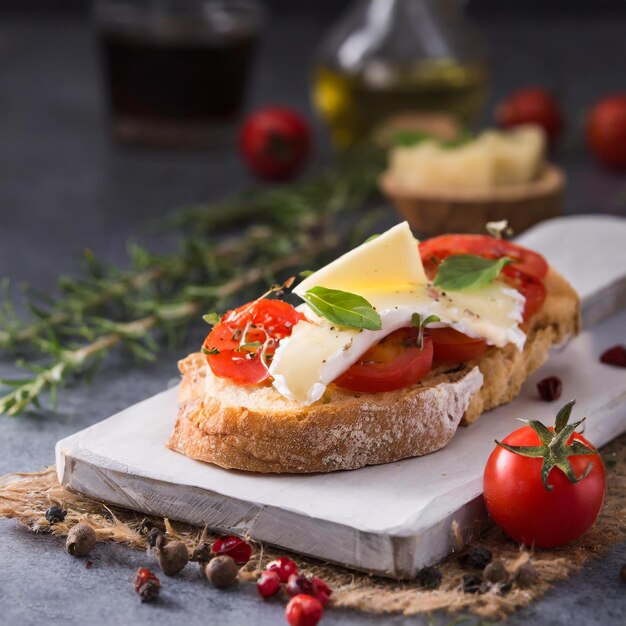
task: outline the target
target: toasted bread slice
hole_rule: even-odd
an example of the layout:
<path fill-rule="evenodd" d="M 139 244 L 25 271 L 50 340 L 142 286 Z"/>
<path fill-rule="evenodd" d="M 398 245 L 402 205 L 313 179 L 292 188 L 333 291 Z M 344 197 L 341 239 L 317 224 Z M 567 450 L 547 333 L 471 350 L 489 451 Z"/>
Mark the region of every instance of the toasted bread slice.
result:
<path fill-rule="evenodd" d="M 182 404 L 168 447 L 196 459 L 235 469 L 274 473 L 309 473 L 351 469 L 427 454 L 445 446 L 454 434 L 460 422 L 471 423 L 483 412 L 514 399 L 527 376 L 547 359 L 549 348 L 577 331 L 579 326 L 579 306 L 577 294 L 563 278 L 551 270 L 545 282 L 548 293 L 541 310 L 529 320 L 528 337 L 523 353 L 510 344 L 502 349 L 492 348 L 480 358 L 454 368 L 439 367 L 417 384 L 400 390 L 373 394 L 352 392 L 330 385 L 320 402 L 304 407 L 283 397 L 270 384 L 245 388 L 214 376 L 201 353 L 193 353 L 178 363 L 183 377 L 180 396 Z"/>

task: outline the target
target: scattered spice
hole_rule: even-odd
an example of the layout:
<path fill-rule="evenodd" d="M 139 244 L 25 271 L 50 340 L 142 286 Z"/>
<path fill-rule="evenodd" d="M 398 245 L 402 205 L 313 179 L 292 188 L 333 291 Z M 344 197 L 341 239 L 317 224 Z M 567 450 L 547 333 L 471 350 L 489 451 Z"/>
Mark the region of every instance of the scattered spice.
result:
<path fill-rule="evenodd" d="M 562 381 L 556 376 L 550 376 L 543 379 L 537 383 L 537 389 L 542 400 L 549 402 L 557 400 L 561 397 L 562 391 Z"/>
<path fill-rule="evenodd" d="M 327 583 L 318 577 L 314 576 L 312 579 L 316 592 L 316 596 L 323 606 L 326 606 L 333 592 Z"/>
<path fill-rule="evenodd" d="M 281 581 L 277 571 L 266 571 L 261 572 L 261 575 L 257 581 L 257 591 L 262 598 L 267 598 L 277 594 L 281 586 Z"/>
<path fill-rule="evenodd" d="M 458 560 L 462 567 L 466 568 L 481 569 L 485 568 L 487 564 L 491 562 L 492 558 L 492 554 L 490 550 L 483 546 L 472 546 L 458 556 Z"/>
<path fill-rule="evenodd" d="M 538 574 L 536 569 L 530 561 L 523 562 L 514 574 L 514 581 L 520 588 L 526 588 L 535 584 L 538 580 Z"/>
<path fill-rule="evenodd" d="M 199 543 L 194 549 L 190 558 L 190 561 L 197 562 L 201 564 L 206 564 L 212 558 L 212 554 L 211 547 L 208 543 Z"/>
<path fill-rule="evenodd" d="M 238 575 L 238 567 L 233 558 L 226 555 L 221 555 L 214 558 L 208 562 L 205 568 L 205 574 L 208 580 L 217 588 L 225 588 L 230 586 L 236 582 Z"/>
<path fill-rule="evenodd" d="M 73 556 L 79 557 L 86 556 L 95 547 L 97 540 L 96 532 L 89 524 L 79 523 L 69 531 L 66 542 L 66 549 L 69 554 Z"/>
<path fill-rule="evenodd" d="M 475 573 L 468 573 L 463 576 L 462 583 L 462 588 L 465 593 L 483 593 L 486 589 L 481 576 Z"/>
<path fill-rule="evenodd" d="M 622 581 L 626 583 L 626 564 L 623 564 L 620 570 L 620 577 Z"/>
<path fill-rule="evenodd" d="M 506 581 L 508 578 L 508 573 L 504 564 L 501 560 L 497 559 L 487 564 L 485 568 L 483 573 L 486 580 L 492 583 L 498 583 Z"/>
<path fill-rule="evenodd" d="M 600 357 L 600 361 L 605 364 L 620 367 L 626 367 L 626 347 L 623 345 L 616 345 L 604 351 Z"/>
<path fill-rule="evenodd" d="M 159 595 L 161 583 L 159 579 L 152 571 L 147 568 L 139 568 L 135 574 L 134 583 L 135 590 L 140 597 L 142 602 L 149 602 L 155 600 Z"/>
<path fill-rule="evenodd" d="M 219 537 L 212 545 L 212 552 L 216 555 L 222 555 L 229 556 L 239 565 L 244 565 L 250 560 L 252 553 L 252 548 L 247 542 L 236 536 Z"/>
<path fill-rule="evenodd" d="M 302 574 L 293 574 L 289 576 L 287 584 L 287 592 L 292 597 L 300 594 L 304 594 L 316 597 L 316 589 L 312 581 Z"/>
<path fill-rule="evenodd" d="M 93 562 L 90 560 L 86 560 L 88 561 L 85 561 L 84 565 L 86 569 L 91 569 L 93 565 Z"/>
<path fill-rule="evenodd" d="M 52 525 L 57 524 L 55 523 L 63 522 L 68 512 L 61 507 L 57 505 L 53 505 L 46 510 L 45 515 L 46 520 Z"/>
<path fill-rule="evenodd" d="M 316 626 L 322 618 L 323 612 L 323 607 L 321 603 L 317 598 L 304 594 L 300 594 L 291 598 L 285 610 L 285 616 L 290 626 Z"/>
<path fill-rule="evenodd" d="M 168 576 L 173 576 L 180 572 L 188 563 L 189 557 L 186 545 L 182 542 L 178 541 L 171 541 L 162 546 L 157 546 L 157 556 L 160 568 Z"/>
<path fill-rule="evenodd" d="M 442 573 L 438 568 L 431 566 L 423 568 L 417 572 L 416 578 L 420 585 L 426 589 L 434 589 L 439 588 L 443 577 Z"/>
<path fill-rule="evenodd" d="M 282 583 L 287 583 L 291 574 L 298 574 L 298 567 L 292 560 L 286 557 L 280 557 L 267 564 L 266 569 L 270 571 L 277 571 Z"/>
<path fill-rule="evenodd" d="M 161 547 L 165 542 L 165 537 L 162 531 L 156 527 L 152 527 L 148 532 L 146 538 L 149 547 L 152 548 Z"/>

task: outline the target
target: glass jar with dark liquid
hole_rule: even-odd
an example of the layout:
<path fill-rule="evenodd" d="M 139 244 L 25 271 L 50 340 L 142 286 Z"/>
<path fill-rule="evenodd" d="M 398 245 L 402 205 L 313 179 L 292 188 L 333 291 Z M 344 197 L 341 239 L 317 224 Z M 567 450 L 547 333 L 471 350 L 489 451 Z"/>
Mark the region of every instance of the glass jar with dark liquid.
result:
<path fill-rule="evenodd" d="M 249 67 L 263 19 L 263 8 L 254 0 L 99 0 L 94 9 L 101 49 L 105 83 L 109 102 L 112 136 L 119 141 L 160 147 L 191 148 L 219 145 L 233 134 L 233 122 L 242 104 Z"/>

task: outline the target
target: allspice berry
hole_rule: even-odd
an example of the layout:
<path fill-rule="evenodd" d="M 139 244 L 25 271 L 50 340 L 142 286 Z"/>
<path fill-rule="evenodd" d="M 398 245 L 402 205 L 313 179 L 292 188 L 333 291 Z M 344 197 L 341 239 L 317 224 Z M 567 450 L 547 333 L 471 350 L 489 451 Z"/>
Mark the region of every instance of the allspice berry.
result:
<path fill-rule="evenodd" d="M 217 588 L 225 588 L 230 586 L 236 582 L 238 575 L 239 568 L 235 562 L 230 556 L 222 555 L 214 558 L 208 562 L 205 568 L 205 574 L 208 580 Z"/>
<path fill-rule="evenodd" d="M 536 569 L 530 561 L 525 561 L 516 571 L 514 575 L 514 580 L 517 585 L 522 588 L 526 588 L 532 586 L 537 582 L 539 577 Z"/>
<path fill-rule="evenodd" d="M 485 579 L 492 583 L 497 583 L 501 582 L 506 581 L 508 577 L 508 573 L 502 561 L 497 558 L 485 566 L 483 573 Z"/>
<path fill-rule="evenodd" d="M 167 543 L 163 546 L 159 546 L 157 541 L 157 556 L 159 565 L 164 574 L 169 576 L 173 576 L 180 572 L 187 564 L 189 557 L 186 545 L 182 542 L 178 541 L 172 541 Z"/>
<path fill-rule="evenodd" d="M 89 524 L 79 523 L 70 530 L 67 537 L 66 545 L 66 549 L 69 554 L 73 556 L 79 557 L 86 556 L 95 547 L 97 540 L 96 532 Z"/>

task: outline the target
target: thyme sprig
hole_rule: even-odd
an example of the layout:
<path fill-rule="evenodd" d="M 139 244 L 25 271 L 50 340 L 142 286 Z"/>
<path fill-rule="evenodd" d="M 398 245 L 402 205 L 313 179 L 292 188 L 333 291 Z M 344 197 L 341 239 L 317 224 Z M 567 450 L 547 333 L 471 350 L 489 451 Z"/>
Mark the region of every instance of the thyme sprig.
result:
<path fill-rule="evenodd" d="M 38 408 L 46 393 L 54 405 L 59 390 L 74 380 L 84 378 L 93 373 L 112 350 L 123 346 L 141 361 L 154 360 L 164 345 L 179 345 L 190 323 L 207 310 L 224 308 L 233 297 L 244 299 L 251 286 L 278 284 L 281 273 L 320 263 L 347 240 L 349 233 L 369 228 L 372 214 L 360 216 L 356 223 L 343 217 L 355 214 L 376 193 L 376 178 L 383 164 L 380 151 L 370 148 L 356 152 L 353 156 L 314 179 L 274 188 L 241 193 L 223 202 L 200 205 L 177 212 L 161 226 L 182 233 L 180 250 L 168 255 L 157 255 L 135 245 L 130 249 L 131 269 L 123 271 L 114 266 L 102 263 L 88 250 L 85 255 L 85 275 L 79 279 L 62 277 L 59 281 L 59 296 L 53 299 L 29 291 L 26 304 L 33 317 L 26 321 L 16 312 L 5 280 L 0 295 L 0 349 L 7 354 L 26 355 L 15 363 L 32 374 L 28 377 L 0 380 L 7 390 L 0 400 L 0 414 L 18 415 L 33 406 Z"/>

